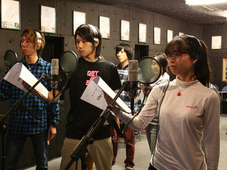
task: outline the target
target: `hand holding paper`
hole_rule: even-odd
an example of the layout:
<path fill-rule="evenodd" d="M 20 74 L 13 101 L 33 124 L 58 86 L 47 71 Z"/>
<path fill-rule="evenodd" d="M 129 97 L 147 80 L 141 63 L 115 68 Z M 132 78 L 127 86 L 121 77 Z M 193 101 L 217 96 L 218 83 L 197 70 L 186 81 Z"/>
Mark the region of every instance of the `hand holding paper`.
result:
<path fill-rule="evenodd" d="M 104 95 L 103 91 L 107 94 L 113 99 L 115 97 L 116 93 L 105 83 L 101 77 L 96 77 L 96 78 L 92 80 L 86 88 L 84 92 L 81 97 L 81 99 L 103 110 L 105 110 L 107 106 L 107 103 L 104 97 Z M 123 109 L 127 112 L 130 112 L 131 114 L 131 111 L 127 105 L 119 98 L 116 101 L 117 104 Z"/>
<path fill-rule="evenodd" d="M 5 76 L 4 79 L 24 91 L 28 91 L 27 90 L 22 83 L 23 83 L 23 81 L 27 83 L 26 87 L 27 86 L 32 86 L 38 81 L 36 77 L 21 63 L 16 63 L 9 71 Z M 41 93 L 41 94 L 47 98 L 48 98 L 48 90 L 40 83 L 35 87 L 35 91 L 36 90 Z"/>

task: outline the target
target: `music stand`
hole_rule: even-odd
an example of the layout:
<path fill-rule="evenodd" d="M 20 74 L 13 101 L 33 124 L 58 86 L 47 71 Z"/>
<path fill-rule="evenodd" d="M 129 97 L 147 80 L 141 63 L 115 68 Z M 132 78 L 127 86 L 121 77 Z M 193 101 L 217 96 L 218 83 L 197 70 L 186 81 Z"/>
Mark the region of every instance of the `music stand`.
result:
<path fill-rule="evenodd" d="M 113 105 L 114 105 L 117 99 L 125 88 L 127 84 L 126 82 L 119 90 L 115 97 L 114 98 L 106 108 L 100 115 L 100 116 L 93 124 L 88 131 L 83 137 L 80 141 L 78 145 L 74 148 L 73 152 L 70 157 L 71 157 L 71 159 L 69 163 L 67 165 L 64 170 L 68 170 L 70 168 L 74 161 L 78 161 L 80 158 L 82 162 L 82 170 L 86 170 L 86 161 L 89 154 L 88 153 L 87 147 L 88 145 L 93 143 L 93 139 L 92 137 L 98 128 L 104 124 L 107 119 L 109 115 L 111 110 L 113 109 Z"/>

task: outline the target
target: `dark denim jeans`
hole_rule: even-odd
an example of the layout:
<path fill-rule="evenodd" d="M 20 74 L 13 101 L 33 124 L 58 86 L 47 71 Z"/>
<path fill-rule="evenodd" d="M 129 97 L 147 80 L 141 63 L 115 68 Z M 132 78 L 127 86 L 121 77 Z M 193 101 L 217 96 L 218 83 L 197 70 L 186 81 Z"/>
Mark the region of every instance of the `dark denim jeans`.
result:
<path fill-rule="evenodd" d="M 48 153 L 47 136 L 47 131 L 46 131 L 41 132 L 41 133 L 33 135 L 26 135 L 20 134 L 20 135 L 12 133 L 13 132 L 8 132 L 7 138 L 6 151 L 6 170 L 16 170 L 18 161 L 21 154 L 27 137 L 30 137 L 32 142 L 34 152 L 36 161 L 36 170 L 47 170 L 48 168 L 47 151 Z"/>

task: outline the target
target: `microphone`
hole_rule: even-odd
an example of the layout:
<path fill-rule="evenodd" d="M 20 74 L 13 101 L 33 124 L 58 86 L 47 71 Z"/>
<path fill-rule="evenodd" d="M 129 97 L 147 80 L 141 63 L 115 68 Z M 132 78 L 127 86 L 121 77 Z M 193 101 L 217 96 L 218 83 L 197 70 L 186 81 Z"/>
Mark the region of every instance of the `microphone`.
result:
<path fill-rule="evenodd" d="M 17 63 L 17 57 L 18 59 L 17 54 L 17 53 L 12 50 L 7 50 L 4 55 L 4 62 L 6 66 L 10 69 L 13 65 Z"/>
<path fill-rule="evenodd" d="M 57 59 L 52 59 L 51 62 L 51 87 L 52 89 L 56 89 L 58 85 L 59 73 L 59 60 Z"/>
<path fill-rule="evenodd" d="M 129 95 L 131 99 L 133 99 L 137 96 L 138 82 L 138 61 L 136 60 L 129 60 L 128 70 L 128 74 L 129 88 Z"/>

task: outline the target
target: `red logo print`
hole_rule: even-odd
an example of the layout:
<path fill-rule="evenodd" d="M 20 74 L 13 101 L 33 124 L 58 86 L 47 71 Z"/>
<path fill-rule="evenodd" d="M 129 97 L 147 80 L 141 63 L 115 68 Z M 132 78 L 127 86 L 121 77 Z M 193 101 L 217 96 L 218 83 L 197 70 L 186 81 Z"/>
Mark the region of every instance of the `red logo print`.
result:
<path fill-rule="evenodd" d="M 87 71 L 87 76 L 91 77 L 90 78 L 90 79 L 86 81 L 86 85 L 88 85 L 92 79 L 96 78 L 98 74 L 99 71 Z"/>

